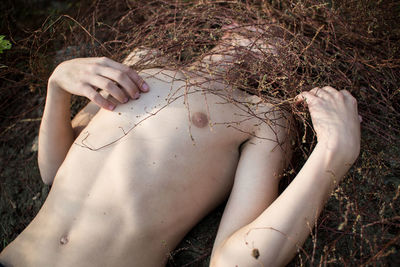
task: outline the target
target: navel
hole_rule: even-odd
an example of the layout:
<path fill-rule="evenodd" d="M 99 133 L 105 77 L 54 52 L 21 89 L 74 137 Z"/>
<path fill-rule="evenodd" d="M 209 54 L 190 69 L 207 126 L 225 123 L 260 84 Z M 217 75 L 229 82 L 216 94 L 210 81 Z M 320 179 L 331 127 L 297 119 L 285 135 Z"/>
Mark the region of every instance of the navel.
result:
<path fill-rule="evenodd" d="M 195 112 L 191 117 L 191 121 L 193 124 L 194 125 L 199 128 L 203 128 L 207 126 L 208 124 L 208 119 L 207 115 L 201 112 Z"/>
<path fill-rule="evenodd" d="M 66 245 L 67 244 L 69 240 L 67 235 L 63 235 L 60 239 L 60 244 L 62 245 Z"/>

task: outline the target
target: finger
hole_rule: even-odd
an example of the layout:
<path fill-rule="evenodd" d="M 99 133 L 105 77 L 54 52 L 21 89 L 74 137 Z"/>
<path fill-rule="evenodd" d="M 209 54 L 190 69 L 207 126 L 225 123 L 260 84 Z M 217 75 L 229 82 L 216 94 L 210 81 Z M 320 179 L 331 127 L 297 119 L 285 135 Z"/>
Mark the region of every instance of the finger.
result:
<path fill-rule="evenodd" d="M 326 90 L 327 89 L 317 87 L 317 88 L 312 89 L 310 92 L 314 94 L 315 96 L 320 97 L 326 99 L 332 97 L 332 96 L 331 92 Z"/>
<path fill-rule="evenodd" d="M 324 90 L 332 94 L 335 94 L 339 92 L 339 91 L 334 88 L 330 86 L 326 86 L 322 87 L 322 90 Z"/>
<path fill-rule="evenodd" d="M 138 75 L 136 71 L 125 65 L 115 61 L 108 58 L 106 58 L 102 60 L 104 60 L 104 63 L 110 67 L 114 68 L 126 73 L 130 78 L 137 86 L 141 91 L 146 92 L 149 90 L 149 87 L 147 83 Z"/>
<path fill-rule="evenodd" d="M 314 99 L 318 97 L 316 97 L 316 92 L 322 88 L 316 87 L 309 91 L 305 91 L 301 93 L 295 97 L 295 104 L 297 105 L 302 103 L 306 105 L 307 105 L 307 96 Z"/>
<path fill-rule="evenodd" d="M 102 108 L 112 111 L 115 107 L 115 105 L 101 96 L 101 94 L 97 92 L 94 88 L 88 85 L 84 86 L 83 86 L 82 90 L 85 96 Z"/>
<path fill-rule="evenodd" d="M 340 92 L 344 97 L 345 98 L 347 103 L 354 108 L 357 113 L 358 111 L 358 107 L 357 100 L 351 93 L 346 90 L 341 90 Z"/>
<path fill-rule="evenodd" d="M 102 66 L 101 66 L 97 69 L 97 73 L 102 76 L 112 80 L 118 83 L 124 90 L 132 99 L 137 99 L 140 95 L 138 86 L 134 83 L 126 73 L 114 68 Z"/>
<path fill-rule="evenodd" d="M 298 96 L 295 96 L 294 100 L 296 105 L 299 105 L 303 103 L 303 104 L 307 104 L 305 102 L 305 98 L 302 94 L 301 92 L 300 94 L 296 95 Z"/>
<path fill-rule="evenodd" d="M 129 70 L 128 74 L 132 80 L 137 84 L 140 89 L 140 90 L 144 92 L 148 92 L 150 88 L 149 87 L 149 86 L 137 72 L 130 69 L 130 72 Z"/>
<path fill-rule="evenodd" d="M 356 99 L 354 97 L 349 91 L 345 90 L 341 90 L 340 92 L 344 97 L 353 102 L 356 102 Z"/>
<path fill-rule="evenodd" d="M 314 94 L 309 91 L 310 92 L 303 92 L 297 96 L 296 97 L 296 101 L 297 99 L 298 103 L 305 102 L 307 104 L 309 104 L 314 102 L 319 98 L 314 95 Z"/>
<path fill-rule="evenodd" d="M 314 88 L 307 92 L 314 94 L 315 96 L 316 94 L 321 88 L 317 87 L 316 87 Z"/>
<path fill-rule="evenodd" d="M 124 91 L 119 88 L 112 80 L 105 78 L 102 76 L 97 75 L 89 78 L 90 82 L 90 85 L 105 90 L 121 103 L 125 103 L 129 100 L 127 96 L 124 92 Z"/>

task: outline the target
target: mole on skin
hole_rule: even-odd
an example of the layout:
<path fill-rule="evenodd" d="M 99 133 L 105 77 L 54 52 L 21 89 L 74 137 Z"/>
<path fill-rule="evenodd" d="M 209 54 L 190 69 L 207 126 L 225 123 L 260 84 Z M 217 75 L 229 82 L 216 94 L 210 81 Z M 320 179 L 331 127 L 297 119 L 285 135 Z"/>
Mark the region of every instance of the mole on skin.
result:
<path fill-rule="evenodd" d="M 199 128 L 203 128 L 208 125 L 208 119 L 207 115 L 201 112 L 196 112 L 191 116 L 191 120 L 194 125 Z"/>

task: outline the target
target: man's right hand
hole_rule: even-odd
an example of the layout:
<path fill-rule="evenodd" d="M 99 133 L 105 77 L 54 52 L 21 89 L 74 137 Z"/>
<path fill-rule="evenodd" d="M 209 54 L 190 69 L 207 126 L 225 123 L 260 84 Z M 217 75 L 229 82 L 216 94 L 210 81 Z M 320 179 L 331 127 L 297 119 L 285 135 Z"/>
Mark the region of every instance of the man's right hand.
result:
<path fill-rule="evenodd" d="M 360 124 L 361 118 L 358 114 L 357 107 L 357 101 L 348 91 L 344 90 L 339 91 L 329 86 L 321 88 L 315 88 L 308 92 L 303 92 L 296 98 L 300 101 L 303 101 L 307 104 L 311 117 L 314 129 L 316 133 L 319 145 L 324 147 L 328 150 L 344 158 L 347 162 L 352 164 L 358 156 L 360 149 Z"/>
<path fill-rule="evenodd" d="M 96 89 L 101 89 L 107 92 L 121 103 L 126 103 L 130 98 L 135 99 L 139 98 L 141 92 L 147 92 L 150 88 L 139 75 L 133 70 L 127 66 L 105 57 L 99 58 L 79 58 L 66 61 L 58 65 L 49 79 L 49 90 L 55 90 L 86 97 L 101 107 L 112 111 L 116 107 L 112 102 L 104 98 Z"/>

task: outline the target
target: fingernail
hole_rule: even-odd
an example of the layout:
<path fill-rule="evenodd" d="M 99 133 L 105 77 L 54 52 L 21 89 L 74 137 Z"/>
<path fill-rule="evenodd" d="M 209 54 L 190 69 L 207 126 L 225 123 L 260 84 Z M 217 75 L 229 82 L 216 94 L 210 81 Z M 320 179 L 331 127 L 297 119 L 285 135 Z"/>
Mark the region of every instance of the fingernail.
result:
<path fill-rule="evenodd" d="M 115 106 L 111 104 L 108 106 L 110 111 L 114 110 L 115 108 Z"/>
<path fill-rule="evenodd" d="M 147 83 L 143 83 L 142 87 L 143 91 L 148 91 L 149 89 L 149 85 L 148 87 Z"/>
<path fill-rule="evenodd" d="M 137 99 L 140 97 L 140 93 L 138 92 L 136 92 L 134 98 Z"/>
<path fill-rule="evenodd" d="M 124 103 L 127 103 L 129 99 L 126 97 L 124 99 Z"/>

